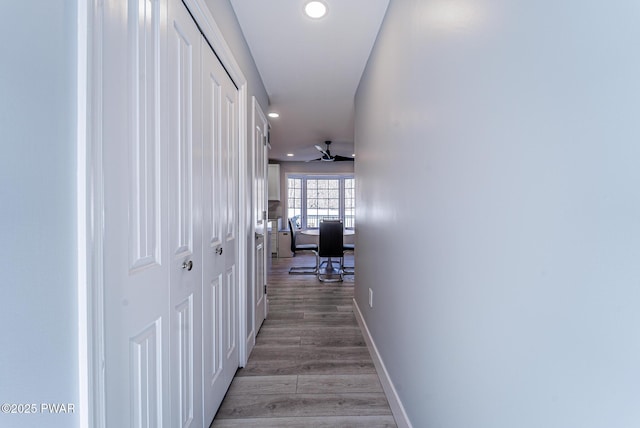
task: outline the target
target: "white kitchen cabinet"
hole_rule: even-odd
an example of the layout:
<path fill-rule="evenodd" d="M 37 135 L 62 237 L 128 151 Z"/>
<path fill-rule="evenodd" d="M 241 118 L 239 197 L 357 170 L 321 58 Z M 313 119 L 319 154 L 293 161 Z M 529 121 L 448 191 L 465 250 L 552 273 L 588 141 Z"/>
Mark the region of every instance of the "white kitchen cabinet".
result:
<path fill-rule="evenodd" d="M 280 164 L 268 164 L 268 201 L 280 201 Z"/>

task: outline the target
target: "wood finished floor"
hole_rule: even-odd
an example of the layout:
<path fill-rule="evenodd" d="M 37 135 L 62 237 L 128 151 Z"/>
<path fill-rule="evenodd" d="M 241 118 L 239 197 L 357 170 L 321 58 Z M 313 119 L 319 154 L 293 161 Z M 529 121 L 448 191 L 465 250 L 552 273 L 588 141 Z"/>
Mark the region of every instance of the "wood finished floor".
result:
<path fill-rule="evenodd" d="M 268 277 L 269 313 L 256 339 L 256 345 L 245 368 L 239 369 L 210 428 L 258 427 L 262 428 L 319 427 L 387 428 L 396 426 L 371 358 L 353 312 L 353 276 L 347 275 L 343 283 L 321 283 L 312 275 L 288 275 L 289 266 L 311 265 L 315 261 L 306 255 L 288 259 L 274 259 Z M 352 263 L 353 257 L 347 257 L 347 264 Z"/>

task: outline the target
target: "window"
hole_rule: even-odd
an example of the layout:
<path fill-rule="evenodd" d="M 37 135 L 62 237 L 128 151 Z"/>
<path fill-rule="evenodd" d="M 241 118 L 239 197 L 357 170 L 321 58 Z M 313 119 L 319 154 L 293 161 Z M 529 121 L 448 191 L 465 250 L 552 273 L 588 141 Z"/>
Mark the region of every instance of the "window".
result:
<path fill-rule="evenodd" d="M 302 179 L 298 178 L 288 178 L 287 182 L 288 196 L 288 207 L 287 218 L 295 218 L 297 223 L 297 227 L 301 227 L 300 219 L 302 214 Z"/>
<path fill-rule="evenodd" d="M 351 175 L 331 176 L 287 175 L 287 218 L 294 218 L 299 227 L 306 228 L 318 228 L 321 219 L 343 219 L 346 228 L 355 228 L 355 178 Z"/>
<path fill-rule="evenodd" d="M 346 178 L 344 181 L 344 215 L 343 215 L 345 227 L 353 228 L 355 224 L 355 178 Z"/>

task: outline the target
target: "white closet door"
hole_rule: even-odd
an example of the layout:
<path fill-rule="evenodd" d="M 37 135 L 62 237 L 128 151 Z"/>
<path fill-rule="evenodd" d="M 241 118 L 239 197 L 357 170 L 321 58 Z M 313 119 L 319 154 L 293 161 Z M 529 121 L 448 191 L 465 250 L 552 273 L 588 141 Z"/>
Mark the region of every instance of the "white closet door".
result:
<path fill-rule="evenodd" d="M 201 427 L 210 423 L 238 367 L 239 313 L 239 286 L 237 277 L 238 191 L 238 92 L 199 31 L 181 0 L 106 0 L 104 11 L 104 111 L 105 295 L 105 395 L 107 427 Z"/>
<path fill-rule="evenodd" d="M 204 419 L 207 424 L 211 422 L 232 380 L 239 363 L 238 346 L 239 330 L 238 309 L 239 299 L 236 261 L 237 257 L 236 241 L 238 216 L 237 207 L 237 193 L 238 93 L 232 82 L 209 46 L 203 38 L 202 47 L 203 141 L 203 187 L 203 253 L 206 261 L 203 274 L 203 352 L 204 374 Z"/>
<path fill-rule="evenodd" d="M 104 201 L 104 269 L 105 383 L 106 427 L 170 427 L 169 354 L 169 248 L 167 244 L 168 217 L 167 212 L 167 155 L 162 138 L 163 130 L 162 89 L 164 85 L 162 47 L 166 42 L 166 0 L 106 0 L 104 7 L 103 83 Z"/>
<path fill-rule="evenodd" d="M 202 283 L 203 267 L 202 244 L 202 164 L 203 160 L 201 122 L 201 35 L 184 5 L 179 1 L 171 0 L 169 8 L 168 53 L 168 110 L 168 179 L 170 274 L 170 290 L 171 410 L 172 427 L 203 427 L 202 366 Z"/>

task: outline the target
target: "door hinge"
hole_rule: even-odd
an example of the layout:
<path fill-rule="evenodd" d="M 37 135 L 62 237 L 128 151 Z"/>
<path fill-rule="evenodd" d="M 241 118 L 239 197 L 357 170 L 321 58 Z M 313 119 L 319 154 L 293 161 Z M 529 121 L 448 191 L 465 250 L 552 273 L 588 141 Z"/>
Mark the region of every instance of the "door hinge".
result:
<path fill-rule="evenodd" d="M 264 294 L 267 294 L 267 286 L 265 283 L 264 288 Z"/>
<path fill-rule="evenodd" d="M 266 210 L 262 212 L 262 220 L 267 220 L 267 212 Z"/>

